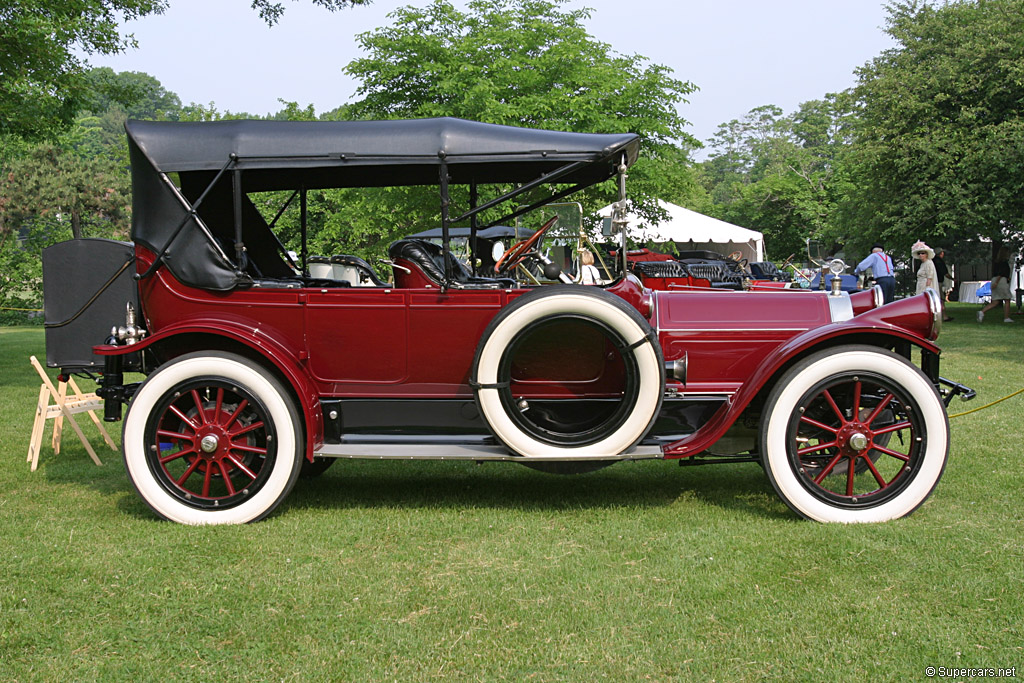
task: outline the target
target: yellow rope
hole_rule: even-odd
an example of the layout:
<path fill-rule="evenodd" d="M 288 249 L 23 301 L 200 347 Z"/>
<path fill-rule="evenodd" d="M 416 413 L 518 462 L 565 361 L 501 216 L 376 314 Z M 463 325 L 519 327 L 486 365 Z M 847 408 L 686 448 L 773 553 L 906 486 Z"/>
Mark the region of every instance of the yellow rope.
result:
<path fill-rule="evenodd" d="M 963 412 L 947 416 L 951 419 L 979 411 L 999 403 L 1019 394 L 1024 393 L 1024 388 L 1023 388 L 1015 392 L 985 405 Z"/>
<path fill-rule="evenodd" d="M 0 307 L 0 310 L 24 311 L 29 312 L 41 312 L 44 310 L 42 309 L 16 308 L 5 307 Z"/>

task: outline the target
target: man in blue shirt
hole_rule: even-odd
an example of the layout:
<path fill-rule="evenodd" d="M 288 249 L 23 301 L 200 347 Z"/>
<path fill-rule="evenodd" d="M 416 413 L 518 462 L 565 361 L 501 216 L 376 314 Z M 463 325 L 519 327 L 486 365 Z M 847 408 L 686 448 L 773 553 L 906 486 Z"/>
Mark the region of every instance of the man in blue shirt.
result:
<path fill-rule="evenodd" d="M 884 253 L 882 244 L 876 242 L 872 247 L 871 254 L 857 265 L 854 272 L 855 275 L 865 271 L 871 269 L 876 283 L 881 287 L 884 303 L 891 303 L 895 297 L 895 279 L 892 259 Z"/>

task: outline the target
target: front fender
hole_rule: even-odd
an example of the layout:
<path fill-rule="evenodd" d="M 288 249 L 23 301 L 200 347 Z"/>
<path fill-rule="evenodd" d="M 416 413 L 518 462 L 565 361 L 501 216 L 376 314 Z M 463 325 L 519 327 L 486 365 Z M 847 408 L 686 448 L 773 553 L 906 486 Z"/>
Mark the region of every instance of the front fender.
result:
<path fill-rule="evenodd" d="M 810 353 L 826 347 L 850 343 L 871 344 L 879 346 L 890 347 L 908 343 L 937 356 L 941 352 L 938 346 L 902 329 L 889 325 L 866 325 L 855 318 L 844 322 L 811 329 L 787 341 L 768 357 L 736 394 L 718 410 L 710 421 L 691 435 L 663 447 L 663 454 L 668 458 L 686 457 L 697 454 L 709 447 L 723 435 L 763 389 L 771 385 L 784 370 L 799 359 Z"/>

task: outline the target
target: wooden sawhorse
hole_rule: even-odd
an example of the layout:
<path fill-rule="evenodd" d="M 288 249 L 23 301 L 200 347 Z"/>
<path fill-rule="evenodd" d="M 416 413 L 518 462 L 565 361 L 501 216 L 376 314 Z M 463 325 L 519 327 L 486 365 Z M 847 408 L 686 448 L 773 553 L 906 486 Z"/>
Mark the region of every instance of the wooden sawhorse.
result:
<path fill-rule="evenodd" d="M 28 453 L 27 461 L 31 463 L 31 471 L 36 471 L 46 422 L 51 417 L 54 421 L 52 444 L 55 454 L 59 454 L 62 435 L 64 417 L 68 420 L 93 461 L 97 465 L 103 465 L 73 416 L 80 413 L 87 412 L 105 441 L 115 452 L 119 449 L 94 411 L 103 409 L 103 401 L 94 393 L 83 394 L 73 379 L 69 376 L 67 381 L 59 381 L 59 388 L 55 388 L 45 371 L 34 355 L 29 359 L 43 381 L 40 390 Z M 67 394 L 69 386 L 75 396 L 69 399 Z M 54 404 L 49 404 L 52 397 Z"/>

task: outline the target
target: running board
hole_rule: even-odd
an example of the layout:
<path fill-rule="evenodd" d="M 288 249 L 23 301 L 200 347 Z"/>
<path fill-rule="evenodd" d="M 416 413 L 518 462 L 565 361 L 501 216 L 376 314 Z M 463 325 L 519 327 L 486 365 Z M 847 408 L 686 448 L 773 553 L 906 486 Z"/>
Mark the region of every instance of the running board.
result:
<path fill-rule="evenodd" d="M 660 459 L 664 457 L 660 446 L 639 446 L 626 453 L 610 455 L 591 455 L 563 458 L 512 455 L 502 446 L 481 444 L 385 444 L 362 443 L 358 444 L 325 444 L 314 452 L 314 456 L 328 458 L 399 460 L 444 460 L 477 461 L 540 462 L 614 461 Z"/>

